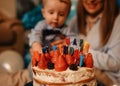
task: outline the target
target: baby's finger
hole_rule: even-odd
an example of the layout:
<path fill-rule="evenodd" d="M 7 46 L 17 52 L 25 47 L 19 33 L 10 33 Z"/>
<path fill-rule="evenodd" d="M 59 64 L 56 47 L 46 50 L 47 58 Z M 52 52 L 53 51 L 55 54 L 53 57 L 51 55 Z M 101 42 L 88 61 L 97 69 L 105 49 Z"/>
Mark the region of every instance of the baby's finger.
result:
<path fill-rule="evenodd" d="M 57 40 L 59 41 L 52 42 L 51 45 L 54 46 L 52 45 L 57 45 L 64 44 L 64 40 Z"/>

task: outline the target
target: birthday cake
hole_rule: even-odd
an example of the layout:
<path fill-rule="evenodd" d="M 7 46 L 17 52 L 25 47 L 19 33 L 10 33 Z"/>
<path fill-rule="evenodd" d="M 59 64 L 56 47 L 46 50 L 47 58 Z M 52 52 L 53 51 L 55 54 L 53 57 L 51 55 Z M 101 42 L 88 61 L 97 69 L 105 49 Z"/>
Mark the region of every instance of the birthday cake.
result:
<path fill-rule="evenodd" d="M 92 55 L 93 54 L 89 53 L 89 48 L 90 46 L 88 42 L 84 41 L 81 38 L 79 42 L 74 39 L 71 43 L 70 38 L 66 38 L 66 45 L 62 46 L 55 46 L 49 47 L 47 46 L 42 48 L 42 53 L 34 52 L 32 59 L 32 63 L 33 79 L 33 86 L 96 86 L 96 81 L 94 71 Z"/>

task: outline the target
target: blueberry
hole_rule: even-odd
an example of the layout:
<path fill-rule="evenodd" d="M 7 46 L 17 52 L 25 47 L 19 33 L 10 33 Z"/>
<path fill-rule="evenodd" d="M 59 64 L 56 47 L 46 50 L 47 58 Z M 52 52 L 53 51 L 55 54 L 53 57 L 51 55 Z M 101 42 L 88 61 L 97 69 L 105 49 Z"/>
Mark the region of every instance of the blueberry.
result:
<path fill-rule="evenodd" d="M 87 84 L 83 84 L 82 86 L 89 86 Z"/>
<path fill-rule="evenodd" d="M 50 62 L 48 62 L 47 67 L 49 69 L 54 69 L 54 63 Z"/>
<path fill-rule="evenodd" d="M 69 69 L 74 71 L 78 70 L 77 66 L 75 64 L 71 64 L 69 68 Z"/>

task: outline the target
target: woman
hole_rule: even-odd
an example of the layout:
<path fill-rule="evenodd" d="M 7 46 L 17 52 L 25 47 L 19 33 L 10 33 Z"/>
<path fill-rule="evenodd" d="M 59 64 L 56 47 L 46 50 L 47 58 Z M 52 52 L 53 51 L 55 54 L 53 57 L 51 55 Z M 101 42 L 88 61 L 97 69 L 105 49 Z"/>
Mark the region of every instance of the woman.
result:
<path fill-rule="evenodd" d="M 77 13 L 77 17 L 73 17 L 75 18 L 70 22 L 69 26 L 71 27 L 71 31 L 77 33 L 80 38 L 82 38 L 90 43 L 91 47 L 89 51 L 93 53 L 94 65 L 96 68 L 100 70 L 99 73 L 103 75 L 98 76 L 96 73 L 97 78 L 107 86 L 115 84 L 119 84 L 120 86 L 120 33 L 119 35 L 120 29 L 120 23 L 119 25 L 120 20 L 119 9 L 117 5 L 117 0 L 78 0 Z M 109 80 L 107 81 L 106 82 L 105 78 L 108 78 Z M 106 77 L 104 78 L 101 77 L 101 76 Z M 103 82 L 102 78 L 103 79 L 105 80 Z M 98 71 L 95 72 L 98 73 Z M 109 81 L 111 82 L 108 82 Z"/>

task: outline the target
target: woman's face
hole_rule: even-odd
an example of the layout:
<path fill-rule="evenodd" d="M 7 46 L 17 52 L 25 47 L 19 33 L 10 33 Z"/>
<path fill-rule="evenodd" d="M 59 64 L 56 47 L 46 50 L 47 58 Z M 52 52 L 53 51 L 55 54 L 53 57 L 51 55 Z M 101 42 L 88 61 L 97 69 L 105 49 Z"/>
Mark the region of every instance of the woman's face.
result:
<path fill-rule="evenodd" d="M 83 5 L 87 13 L 88 13 L 92 15 L 93 15 L 97 14 L 101 12 L 104 5 L 102 4 L 104 4 L 104 0 L 82 0 Z"/>

